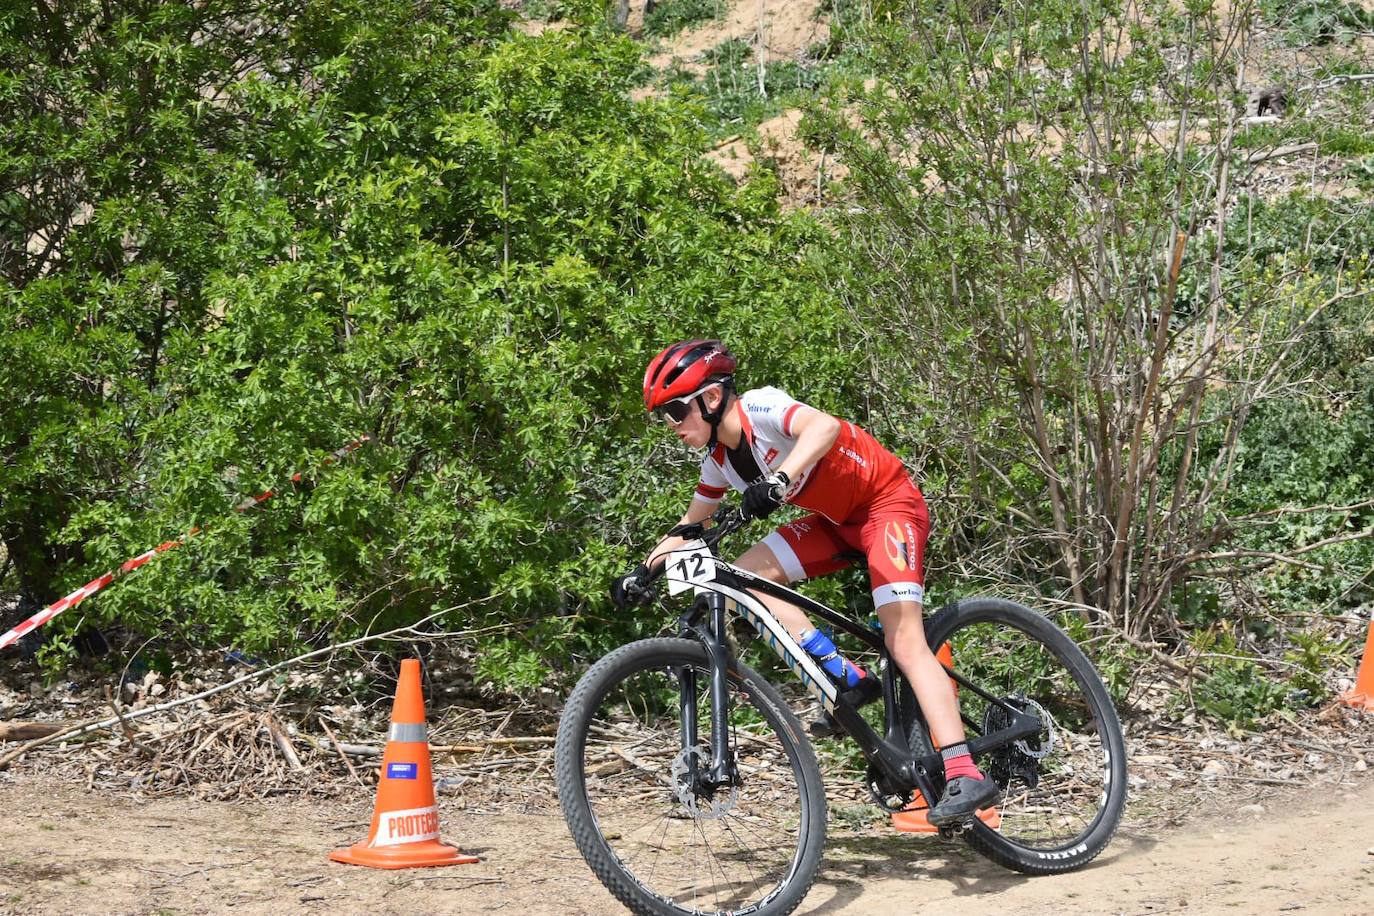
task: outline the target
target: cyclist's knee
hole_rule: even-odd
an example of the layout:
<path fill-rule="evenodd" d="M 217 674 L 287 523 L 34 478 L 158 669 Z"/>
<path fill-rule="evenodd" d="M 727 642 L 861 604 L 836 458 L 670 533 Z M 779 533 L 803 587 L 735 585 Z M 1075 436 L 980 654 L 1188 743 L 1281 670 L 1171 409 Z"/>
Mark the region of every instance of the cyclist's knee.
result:
<path fill-rule="evenodd" d="M 909 657 L 915 658 L 930 653 L 925 638 L 921 604 L 903 601 L 885 604 L 877 608 L 877 613 L 883 628 L 885 642 L 890 653 L 896 658 Z"/>

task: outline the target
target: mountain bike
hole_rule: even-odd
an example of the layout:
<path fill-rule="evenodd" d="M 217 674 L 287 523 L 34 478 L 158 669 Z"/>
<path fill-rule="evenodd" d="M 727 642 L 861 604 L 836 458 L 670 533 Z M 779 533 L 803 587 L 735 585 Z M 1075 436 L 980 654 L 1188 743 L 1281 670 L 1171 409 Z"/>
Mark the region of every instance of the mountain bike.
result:
<path fill-rule="evenodd" d="M 671 532 L 689 540 L 660 569 L 672 595 L 692 591 L 696 597 L 677 623 L 678 636 L 646 639 L 622 646 L 596 662 L 578 682 L 562 713 L 555 752 L 557 785 L 564 816 L 583 857 L 608 890 L 633 912 L 648 914 L 788 914 L 799 905 L 814 881 L 826 835 L 826 799 L 814 747 L 778 689 L 737 656 L 731 614 L 744 619 L 858 746 L 867 765 L 866 783 L 873 800 L 886 811 L 903 810 L 916 796 L 937 800 L 943 790 L 943 766 L 911 688 L 887 654 L 881 633 L 822 604 L 720 559 L 715 546 L 750 520 L 738 508 L 721 508 L 707 524 L 681 525 Z M 1019 604 L 995 598 L 962 599 L 928 615 L 924 630 L 933 650 L 949 644 L 956 665 L 945 667 L 956 686 L 972 756 L 1002 790 L 997 829 L 978 819 L 940 832 L 958 836 L 1001 866 L 1030 874 L 1052 874 L 1082 867 L 1104 850 L 1120 821 L 1127 793 L 1124 741 L 1110 696 L 1089 660 L 1067 634 L 1047 618 Z M 860 712 L 751 591 L 783 599 L 853 637 L 878 654 L 882 704 Z"/>

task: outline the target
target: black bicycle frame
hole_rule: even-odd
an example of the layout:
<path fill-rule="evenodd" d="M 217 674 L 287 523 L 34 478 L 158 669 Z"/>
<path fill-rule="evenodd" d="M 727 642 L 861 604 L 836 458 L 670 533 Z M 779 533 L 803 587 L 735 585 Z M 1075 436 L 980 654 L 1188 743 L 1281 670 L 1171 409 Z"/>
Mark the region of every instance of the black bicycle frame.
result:
<path fill-rule="evenodd" d="M 680 621 L 680 630 L 703 642 L 710 662 L 710 700 L 712 712 L 711 759 L 707 774 L 695 773 L 698 784 L 710 790 L 738 782 L 729 742 L 728 713 L 728 672 L 733 660 L 726 636 L 728 610 L 733 608 L 748 621 L 859 746 L 865 757 L 883 776 L 885 785 L 894 795 L 919 790 L 928 801 L 940 796 L 934 778 L 944 772 L 939 751 L 916 756 L 910 749 L 898 711 L 894 666 L 880 634 L 789 588 L 756 576 L 716 557 L 715 581 L 695 585 L 702 594 Z M 884 706 L 884 734 L 880 736 L 766 608 L 752 591 L 780 599 L 852 635 L 879 654 Z M 976 756 L 1040 733 L 1041 719 L 987 693 L 947 666 L 945 671 L 960 685 L 1008 712 L 1009 726 L 969 740 L 969 752 Z M 682 749 L 696 748 L 696 673 L 687 668 L 678 673 L 681 683 Z M 918 710 L 912 727 L 927 728 Z"/>

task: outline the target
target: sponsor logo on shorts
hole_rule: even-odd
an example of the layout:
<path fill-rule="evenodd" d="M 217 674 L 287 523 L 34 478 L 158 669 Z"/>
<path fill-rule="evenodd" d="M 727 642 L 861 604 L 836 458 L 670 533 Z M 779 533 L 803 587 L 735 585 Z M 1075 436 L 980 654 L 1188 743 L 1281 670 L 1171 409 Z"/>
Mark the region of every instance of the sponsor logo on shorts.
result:
<path fill-rule="evenodd" d="M 764 456 L 764 464 L 770 464 L 777 456 L 779 451 L 775 448 L 770 448 Z"/>
<path fill-rule="evenodd" d="M 909 523 L 903 524 L 895 520 L 887 523 L 884 530 L 884 551 L 896 570 L 914 570 L 916 566 L 916 543 L 914 527 Z"/>
<path fill-rule="evenodd" d="M 925 596 L 923 587 L 919 584 L 910 582 L 898 582 L 883 585 L 873 589 L 873 599 L 875 607 L 880 607 L 895 602 L 914 602 L 920 604 L 925 604 Z"/>
<path fill-rule="evenodd" d="M 804 521 L 798 520 L 785 525 L 784 529 L 795 537 L 799 538 L 812 530 L 811 525 Z"/>

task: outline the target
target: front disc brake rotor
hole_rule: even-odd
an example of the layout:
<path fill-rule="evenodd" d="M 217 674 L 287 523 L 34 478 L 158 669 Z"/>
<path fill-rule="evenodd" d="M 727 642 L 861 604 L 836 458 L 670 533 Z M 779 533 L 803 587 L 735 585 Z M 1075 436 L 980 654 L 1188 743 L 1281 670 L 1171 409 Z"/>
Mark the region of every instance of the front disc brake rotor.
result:
<path fill-rule="evenodd" d="M 738 795 L 738 786 L 731 786 L 729 792 L 723 798 L 718 794 L 708 797 L 699 794 L 697 782 L 693 775 L 709 767 L 709 755 L 704 747 L 699 745 L 681 751 L 673 760 L 670 767 L 675 797 L 688 811 L 693 818 L 712 820 L 722 818 L 735 807 Z"/>

